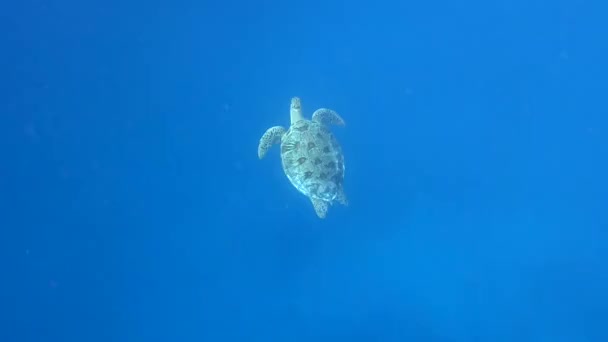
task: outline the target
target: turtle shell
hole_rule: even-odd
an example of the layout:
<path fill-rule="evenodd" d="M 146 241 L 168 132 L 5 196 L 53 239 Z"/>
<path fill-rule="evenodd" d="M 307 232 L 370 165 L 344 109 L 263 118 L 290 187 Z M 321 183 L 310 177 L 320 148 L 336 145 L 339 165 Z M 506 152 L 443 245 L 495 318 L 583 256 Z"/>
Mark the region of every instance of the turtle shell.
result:
<path fill-rule="evenodd" d="M 336 138 L 326 126 L 318 122 L 307 120 L 301 120 L 291 125 L 291 126 L 281 139 L 281 157 L 284 172 L 292 184 L 303 194 L 310 197 L 324 200 L 330 202 L 334 200 L 342 187 L 345 168 L 342 150 Z"/>

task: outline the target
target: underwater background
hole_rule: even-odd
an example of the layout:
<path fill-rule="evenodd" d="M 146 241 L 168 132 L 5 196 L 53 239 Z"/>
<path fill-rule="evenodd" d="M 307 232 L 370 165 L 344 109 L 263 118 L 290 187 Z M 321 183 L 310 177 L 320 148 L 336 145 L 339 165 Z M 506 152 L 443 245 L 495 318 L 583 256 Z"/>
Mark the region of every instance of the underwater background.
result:
<path fill-rule="evenodd" d="M 128 1 L 23 0 L 2 2 L 0 15 L 0 341 L 352 341 L 608 341 L 608 209 L 607 3 L 587 0 L 407 1 Z M 336 110 L 346 121 L 346 127 L 332 127 L 344 150 L 346 164 L 345 187 L 350 206 L 333 205 L 325 219 L 318 219 L 308 199 L 290 185 L 282 170 L 277 145 L 260 161 L 256 145 L 267 127 L 289 124 L 290 97 L 301 97 L 305 116 L 322 106 Z"/>

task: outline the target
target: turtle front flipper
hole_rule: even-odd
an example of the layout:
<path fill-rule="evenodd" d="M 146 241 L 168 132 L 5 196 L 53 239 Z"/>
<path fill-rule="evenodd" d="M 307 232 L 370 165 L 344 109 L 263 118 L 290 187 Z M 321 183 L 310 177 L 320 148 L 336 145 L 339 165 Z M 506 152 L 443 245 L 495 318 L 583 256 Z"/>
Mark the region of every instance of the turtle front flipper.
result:
<path fill-rule="evenodd" d="M 319 123 L 326 125 L 332 125 L 344 126 L 345 122 L 336 112 L 330 109 L 320 108 L 315 111 L 312 116 L 312 120 Z"/>
<path fill-rule="evenodd" d="M 322 219 L 326 217 L 329 205 L 328 202 L 326 202 L 320 199 L 312 198 L 311 196 L 311 201 L 313 205 L 315 211 L 319 218 L 323 218 Z"/>
<path fill-rule="evenodd" d="M 279 126 L 275 126 L 268 129 L 263 135 L 260 140 L 258 147 L 258 156 L 260 160 L 264 157 L 271 146 L 280 142 L 283 135 L 287 130 L 283 127 Z"/>

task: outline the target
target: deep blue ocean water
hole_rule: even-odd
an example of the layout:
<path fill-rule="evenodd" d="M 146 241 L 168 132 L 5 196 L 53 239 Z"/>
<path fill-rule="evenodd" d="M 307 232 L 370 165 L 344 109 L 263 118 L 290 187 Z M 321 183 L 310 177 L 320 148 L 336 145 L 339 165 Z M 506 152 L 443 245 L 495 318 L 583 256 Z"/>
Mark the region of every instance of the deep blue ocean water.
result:
<path fill-rule="evenodd" d="M 607 4 L 590 0 L 436 1 L 86 1 L 20 0 L 0 4 L 0 342 L 99 341 L 552 341 L 608 341 L 608 86 Z M 347 121 L 344 128 L 332 128 L 345 150 L 347 207 L 333 206 L 325 220 L 317 218 L 309 201 L 294 189 L 283 174 L 276 146 L 262 162 L 257 157 L 257 141 L 269 126 L 289 124 L 289 99 L 300 96 L 307 116 L 320 106 L 335 109 Z"/>

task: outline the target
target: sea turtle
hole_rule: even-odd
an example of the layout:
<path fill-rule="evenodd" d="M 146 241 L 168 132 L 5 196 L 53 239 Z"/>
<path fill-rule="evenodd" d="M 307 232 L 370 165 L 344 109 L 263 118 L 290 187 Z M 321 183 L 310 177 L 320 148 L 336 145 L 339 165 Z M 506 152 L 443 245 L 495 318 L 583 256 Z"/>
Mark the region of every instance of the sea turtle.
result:
<path fill-rule="evenodd" d="M 288 130 L 280 126 L 275 126 L 268 129 L 261 138 L 258 147 L 258 155 L 261 160 L 271 146 L 280 142 L 281 146 L 280 153 L 284 172 L 294 187 L 310 199 L 317 215 L 321 218 L 325 218 L 329 206 L 334 200 L 344 205 L 349 204 L 344 192 L 343 185 L 345 166 L 341 147 L 327 126 L 331 124 L 343 126 L 345 121 L 333 110 L 322 108 L 316 110 L 312 116 L 312 120 L 305 119 L 302 114 L 301 102 L 298 97 L 293 97 L 291 101 L 290 114 L 291 124 Z"/>

